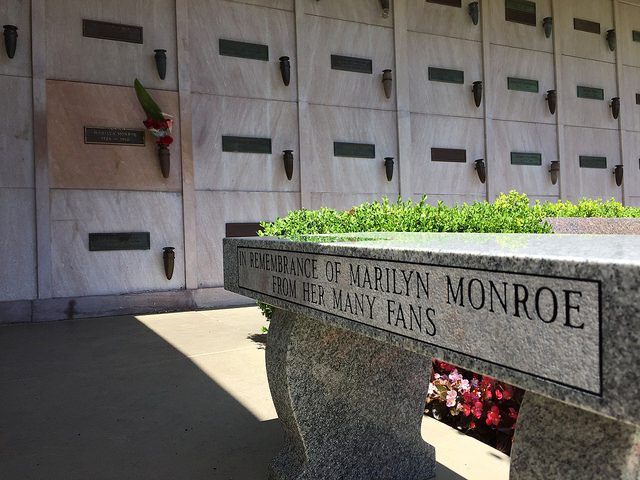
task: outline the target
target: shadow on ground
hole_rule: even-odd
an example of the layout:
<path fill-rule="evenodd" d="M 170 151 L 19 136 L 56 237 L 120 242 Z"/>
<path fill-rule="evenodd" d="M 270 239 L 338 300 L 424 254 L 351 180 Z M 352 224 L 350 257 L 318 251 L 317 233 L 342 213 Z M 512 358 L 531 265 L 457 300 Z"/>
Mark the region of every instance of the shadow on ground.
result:
<path fill-rule="evenodd" d="M 266 479 L 267 465 L 282 446 L 282 432 L 277 420 L 261 422 L 186 357 L 134 317 L 120 317 L 37 325 L 23 325 L 0 329 L 0 475 L 3 480 L 174 479 Z"/>

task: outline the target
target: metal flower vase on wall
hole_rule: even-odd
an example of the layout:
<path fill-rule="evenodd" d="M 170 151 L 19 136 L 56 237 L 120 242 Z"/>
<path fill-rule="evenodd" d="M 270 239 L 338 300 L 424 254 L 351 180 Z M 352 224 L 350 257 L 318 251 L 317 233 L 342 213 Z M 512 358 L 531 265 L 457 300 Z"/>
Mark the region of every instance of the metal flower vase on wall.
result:
<path fill-rule="evenodd" d="M 7 55 L 10 59 L 14 58 L 16 50 L 18 33 L 17 32 L 18 28 L 14 25 L 3 25 L 4 32 L 3 33 L 4 36 L 5 48 Z"/>
<path fill-rule="evenodd" d="M 158 145 L 158 155 L 160 164 L 161 172 L 164 178 L 169 178 L 170 174 L 170 153 L 169 149 L 167 145 Z"/>
<path fill-rule="evenodd" d="M 613 97 L 611 100 L 611 107 L 612 115 L 614 119 L 618 119 L 620 112 L 620 97 Z"/>
<path fill-rule="evenodd" d="M 158 74 L 161 80 L 163 80 L 166 78 L 167 62 L 166 49 L 155 49 L 154 57 Z"/>
<path fill-rule="evenodd" d="M 280 65 L 280 69 L 283 82 L 285 86 L 290 86 L 290 69 L 291 71 L 290 58 L 287 56 L 283 56 L 279 58 Z"/>
<path fill-rule="evenodd" d="M 385 164 L 386 177 L 389 182 L 392 181 L 393 177 L 394 169 L 394 158 L 392 157 L 385 157 L 384 166 Z"/>
<path fill-rule="evenodd" d="M 292 180 L 294 165 L 293 150 L 283 150 L 283 160 L 285 172 L 288 180 Z"/>
<path fill-rule="evenodd" d="M 552 185 L 556 185 L 557 184 L 560 172 L 560 162 L 558 161 L 552 161 L 550 165 L 549 171 L 551 179 Z"/>
<path fill-rule="evenodd" d="M 486 181 L 486 165 L 484 161 L 484 159 L 479 159 L 474 162 L 474 167 L 477 173 L 479 179 L 483 185 Z"/>
<path fill-rule="evenodd" d="M 164 268 L 167 280 L 171 280 L 174 272 L 175 256 L 175 247 L 163 247 L 163 260 Z"/>
<path fill-rule="evenodd" d="M 473 1 L 475 2 L 471 2 L 468 6 L 468 12 L 473 24 L 474 25 L 478 25 L 479 21 L 479 2 L 477 1 Z"/>
<path fill-rule="evenodd" d="M 392 75 L 392 70 L 390 69 L 383 70 L 382 80 L 384 93 L 386 98 L 390 99 L 392 95 L 392 86 L 393 82 Z"/>
<path fill-rule="evenodd" d="M 390 10 L 390 0 L 380 0 L 381 10 L 382 8 L 382 12 L 381 14 L 383 18 L 388 18 Z"/>
<path fill-rule="evenodd" d="M 556 90 L 548 90 L 547 93 L 546 98 L 549 110 L 552 115 L 555 114 L 557 106 L 557 94 Z"/>
<path fill-rule="evenodd" d="M 474 102 L 477 108 L 478 106 L 478 109 L 481 105 L 483 94 L 483 82 L 481 81 L 475 81 L 474 80 L 472 89 L 473 93 Z"/>
<path fill-rule="evenodd" d="M 616 33 L 615 29 L 611 29 L 606 31 L 606 41 L 610 51 L 615 51 L 617 42 L 616 39 Z"/>
<path fill-rule="evenodd" d="M 617 186 L 621 186 L 623 181 L 623 165 L 619 164 L 621 165 L 616 165 L 613 171 L 613 173 L 615 177 L 616 184 Z"/>
<path fill-rule="evenodd" d="M 552 17 L 545 17 L 542 24 L 543 26 L 544 33 L 546 38 L 550 38 L 552 34 L 553 26 L 553 21 Z"/>

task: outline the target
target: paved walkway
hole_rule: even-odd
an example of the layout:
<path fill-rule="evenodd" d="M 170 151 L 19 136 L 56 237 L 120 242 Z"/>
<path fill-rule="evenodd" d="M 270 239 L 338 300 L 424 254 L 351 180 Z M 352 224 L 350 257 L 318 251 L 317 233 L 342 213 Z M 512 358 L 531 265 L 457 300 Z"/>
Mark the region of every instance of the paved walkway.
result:
<path fill-rule="evenodd" d="M 164 480 L 242 480 L 265 479 L 268 462 L 282 446 L 282 435 L 270 397 L 265 372 L 262 327 L 266 323 L 255 308 L 142 316 L 132 316 L 0 327 L 0 480 L 101 480 Z M 485 479 L 508 479 L 508 457 L 435 421 L 425 418 L 422 433 L 437 447 L 438 480 Z"/>

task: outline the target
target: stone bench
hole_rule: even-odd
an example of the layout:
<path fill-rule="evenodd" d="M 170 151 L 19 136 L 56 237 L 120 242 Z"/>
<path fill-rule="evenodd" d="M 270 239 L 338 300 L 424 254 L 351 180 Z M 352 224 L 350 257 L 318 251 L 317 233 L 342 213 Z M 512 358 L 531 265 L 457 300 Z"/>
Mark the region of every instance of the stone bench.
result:
<path fill-rule="evenodd" d="M 434 357 L 524 388 L 527 392 L 519 416 L 511 460 L 511 479 L 640 479 L 640 237 L 611 235 L 427 234 L 402 233 L 310 236 L 301 243 L 274 239 L 224 239 L 225 288 L 276 306 L 270 327 L 267 351 L 267 370 L 274 403 L 286 434 L 287 448 L 273 461 L 270 476 L 275 479 L 383 479 L 424 480 L 434 477 L 435 450 L 421 439 L 420 426 L 429 379 L 430 359 Z"/>

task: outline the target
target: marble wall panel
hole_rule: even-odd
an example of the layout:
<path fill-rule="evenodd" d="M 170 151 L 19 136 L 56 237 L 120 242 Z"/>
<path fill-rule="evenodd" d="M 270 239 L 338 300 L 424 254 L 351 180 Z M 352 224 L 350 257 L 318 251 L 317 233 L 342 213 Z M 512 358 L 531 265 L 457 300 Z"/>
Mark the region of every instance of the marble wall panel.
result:
<path fill-rule="evenodd" d="M 426 2 L 425 0 L 405 0 L 408 4 L 407 14 L 408 20 L 408 27 L 410 31 L 440 35 L 448 37 L 459 38 L 480 41 L 481 37 L 481 24 L 474 25 L 468 12 L 468 6 L 471 0 L 461 0 L 461 8 Z"/>
<path fill-rule="evenodd" d="M 156 144 L 153 137 L 146 132 L 146 146 L 93 145 L 84 143 L 84 127 L 144 128 L 143 122 L 145 115 L 138 102 L 133 88 L 57 81 L 47 81 L 48 138 L 51 184 L 53 188 L 85 188 L 131 190 L 164 190 L 181 191 L 180 130 L 179 121 L 175 123 L 173 132 L 174 142 L 171 146 L 171 171 L 168 179 L 163 178 L 159 164 Z M 179 110 L 177 93 L 151 90 L 151 94 L 164 111 L 177 117 Z"/>
<path fill-rule="evenodd" d="M 295 0 L 230 0 L 239 3 L 266 7 L 283 10 L 294 11 L 294 6 Z"/>
<path fill-rule="evenodd" d="M 386 197 L 391 202 L 395 202 L 398 197 L 398 192 L 386 194 L 367 193 L 361 194 L 339 193 L 312 193 L 310 197 L 311 204 L 310 209 L 319 209 L 323 207 L 330 208 L 340 211 L 346 211 L 350 210 L 354 207 L 366 202 L 382 201 Z"/>
<path fill-rule="evenodd" d="M 615 52 L 610 51 L 606 41 L 606 34 L 607 30 L 614 28 L 613 19 L 613 9 L 611 0 L 561 0 L 555 2 L 554 7 L 557 11 L 554 15 L 554 33 L 560 36 L 561 54 L 613 63 L 615 62 Z M 600 23 L 600 34 L 587 32 L 574 29 L 574 18 Z"/>
<path fill-rule="evenodd" d="M 482 65 L 482 48 L 479 42 L 468 41 L 418 33 L 410 33 L 408 43 L 410 62 L 409 68 L 410 76 L 410 100 L 412 112 L 481 118 L 484 112 L 483 108 L 476 107 L 473 97 L 472 86 L 474 81 L 483 80 Z M 448 83 L 429 80 L 428 67 L 434 67 L 464 71 L 464 84 Z"/>
<path fill-rule="evenodd" d="M 491 65 L 492 73 L 490 86 L 487 90 L 487 98 L 490 103 L 490 109 L 495 119 L 547 123 L 556 123 L 556 116 L 551 114 L 545 99 L 547 90 L 555 89 L 555 72 L 553 55 L 549 53 L 530 51 L 499 46 L 491 46 Z M 534 80 L 538 82 L 538 92 L 528 92 L 508 89 L 508 77 L 523 79 Z"/>
<path fill-rule="evenodd" d="M 185 287 L 182 205 L 181 195 L 177 193 L 147 192 L 51 190 L 53 297 L 63 297 L 116 294 L 180 289 Z M 88 233 L 113 233 L 118 232 L 150 232 L 151 250 L 123 251 L 89 251 Z M 175 247 L 176 257 L 173 278 L 167 281 L 163 265 L 163 247 Z"/>
<path fill-rule="evenodd" d="M 620 164 L 620 132 L 598 129 L 565 127 L 565 158 L 560 160 L 565 163 L 563 173 L 569 177 L 562 180 L 563 198 L 574 201 L 584 198 L 598 198 L 607 199 L 614 198 L 618 201 L 622 201 L 622 189 L 616 185 L 612 171 L 615 165 Z M 603 169 L 589 168 L 579 168 L 579 158 L 581 156 L 602 156 L 607 158 L 607 168 Z"/>
<path fill-rule="evenodd" d="M 562 61 L 562 84 L 558 94 L 562 96 L 563 117 L 567 125 L 593 127 L 609 129 L 619 129 L 619 122 L 613 118 L 610 106 L 611 98 L 618 96 L 615 66 L 607 63 L 563 56 Z M 577 97 L 577 89 L 578 85 L 604 89 L 604 100 L 585 99 Z"/>
<path fill-rule="evenodd" d="M 195 188 L 201 190 L 278 191 L 300 191 L 300 184 L 298 125 L 297 104 L 289 102 L 246 99 L 198 94 L 192 97 Z M 249 137 L 270 138 L 272 142 L 272 154 L 232 153 L 222 151 L 222 135 Z M 282 152 L 286 149 L 294 150 L 294 168 L 292 180 L 288 180 L 285 173 Z"/>
<path fill-rule="evenodd" d="M 0 4 L 0 26 L 7 24 L 14 25 L 18 28 L 18 36 L 16 50 L 13 59 L 9 58 L 6 52 L 3 37 L 0 35 L 0 75 L 27 76 L 31 76 L 31 19 L 30 0 L 3 0 Z"/>
<path fill-rule="evenodd" d="M 223 285 L 223 263 L 222 240 L 225 236 L 225 223 L 251 223 L 274 220 L 278 217 L 286 216 L 289 211 L 300 209 L 300 194 L 291 193 L 255 192 L 223 192 L 199 191 L 196 194 L 198 249 L 197 255 L 198 261 L 198 287 L 218 287 Z"/>
<path fill-rule="evenodd" d="M 399 191 L 398 174 L 396 169 L 391 183 L 386 179 L 384 157 L 395 157 L 397 166 L 397 139 L 396 114 L 392 112 L 334 107 L 316 106 L 312 105 L 301 119 L 301 129 L 305 130 L 309 143 L 303 149 L 306 153 L 302 165 L 307 172 L 307 178 L 312 179 L 311 184 L 306 187 L 310 192 L 377 193 L 392 195 Z M 334 156 L 334 142 L 375 144 L 375 158 L 351 158 Z"/>
<path fill-rule="evenodd" d="M 395 71 L 394 56 L 394 35 L 392 29 L 382 27 L 305 15 L 302 23 L 299 27 L 304 33 L 299 47 L 300 57 L 299 62 L 300 80 L 306 87 L 301 92 L 301 100 L 315 104 L 345 106 L 391 110 L 396 108 L 395 94 L 389 100 L 385 97 L 382 81 L 382 71 L 387 68 Z M 332 54 L 372 60 L 372 74 L 331 69 L 331 58 Z M 375 8 L 375 2 L 370 3 Z"/>
<path fill-rule="evenodd" d="M 389 27 L 393 27 L 393 1 L 390 2 L 390 8 L 388 16 L 384 18 L 379 0 L 323 0 L 321 1 L 307 1 L 303 3 L 304 13 L 322 17 L 339 19 L 368 24 L 379 25 Z"/>
<path fill-rule="evenodd" d="M 546 38 L 542 24 L 544 17 L 552 17 L 551 4 L 551 0 L 535 0 L 536 8 L 536 25 L 534 26 L 506 20 L 505 13 L 505 0 L 493 0 L 490 6 L 492 10 L 490 21 L 490 41 L 495 44 L 516 47 L 533 50 L 549 52 L 553 52 L 553 37 Z"/>
<path fill-rule="evenodd" d="M 514 189 L 531 197 L 538 196 L 558 198 L 560 184 L 552 185 L 549 173 L 550 162 L 558 160 L 557 143 L 557 134 L 555 125 L 549 125 L 515 122 L 495 121 L 493 129 L 493 140 L 492 140 L 494 156 L 491 163 L 491 169 L 489 174 L 493 183 L 493 190 L 506 193 Z M 511 152 L 541 154 L 541 166 L 519 165 L 511 164 Z"/>
<path fill-rule="evenodd" d="M 193 92 L 267 99 L 290 100 L 294 102 L 297 98 L 297 74 L 295 35 L 295 18 L 293 12 L 220 0 L 196 0 L 189 3 L 190 61 L 192 88 Z M 269 60 L 265 61 L 219 55 L 219 39 L 231 40 L 269 46 Z M 284 85 L 280 71 L 279 60 L 280 56 L 289 56 L 291 64 L 291 81 L 289 86 Z"/>
<path fill-rule="evenodd" d="M 640 133 L 633 132 L 625 132 L 623 138 L 624 172 L 623 182 L 625 194 L 632 197 L 640 198 Z"/>
<path fill-rule="evenodd" d="M 620 117 L 623 130 L 640 131 L 640 68 L 628 66 L 622 66 L 622 76 L 619 80 L 621 90 L 620 94 L 621 100 L 621 110 Z"/>
<path fill-rule="evenodd" d="M 4 76 L 0 76 L 0 91 L 10 93 L 0 95 L 0 123 L 0 183 L 0 187 L 34 187 L 33 141 L 33 135 L 32 82 L 30 78 Z"/>
<path fill-rule="evenodd" d="M 132 85 L 136 77 L 148 88 L 177 90 L 176 23 L 175 0 L 111 0 L 107 2 L 99 0 L 46 0 L 47 33 L 47 77 L 51 79 L 71 80 L 105 84 Z M 116 23 L 143 27 L 143 44 L 83 37 L 83 19 Z M 167 49 L 167 72 L 165 81 L 160 79 L 155 65 L 154 49 Z"/>
<path fill-rule="evenodd" d="M 485 159 L 484 125 L 483 120 L 411 114 L 411 125 L 413 161 L 412 173 L 413 179 L 413 192 L 417 195 L 427 194 L 431 197 L 438 198 L 442 195 L 458 195 L 467 196 L 481 200 L 485 198 L 486 192 L 485 185 L 480 182 L 474 166 L 475 159 Z M 431 148 L 466 149 L 466 163 L 431 161 Z"/>
<path fill-rule="evenodd" d="M 633 31 L 640 32 L 640 6 L 636 5 L 631 5 L 620 2 L 619 8 L 621 24 L 616 27 L 617 34 L 618 54 L 621 55 L 622 63 L 625 65 L 640 67 L 640 40 L 637 33 L 634 40 Z"/>
<path fill-rule="evenodd" d="M 0 283 L 0 302 L 5 301 L 32 299 L 37 296 L 36 271 L 36 244 L 35 221 L 35 195 L 33 189 L 23 188 L 0 188 L 0 249 L 3 253 L 3 279 Z"/>

